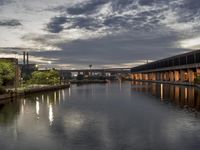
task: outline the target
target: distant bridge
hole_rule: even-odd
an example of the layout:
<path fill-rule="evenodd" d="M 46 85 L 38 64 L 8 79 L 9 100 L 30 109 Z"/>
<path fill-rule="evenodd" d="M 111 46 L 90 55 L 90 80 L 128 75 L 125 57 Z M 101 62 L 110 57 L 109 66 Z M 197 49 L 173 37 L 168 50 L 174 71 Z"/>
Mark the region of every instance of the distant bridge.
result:
<path fill-rule="evenodd" d="M 119 73 L 130 73 L 131 68 L 107 68 L 103 69 L 78 69 L 68 70 L 63 70 L 65 71 L 70 72 L 73 73 L 71 72 L 84 73 L 90 72 L 95 73 L 110 73 L 114 74 Z"/>

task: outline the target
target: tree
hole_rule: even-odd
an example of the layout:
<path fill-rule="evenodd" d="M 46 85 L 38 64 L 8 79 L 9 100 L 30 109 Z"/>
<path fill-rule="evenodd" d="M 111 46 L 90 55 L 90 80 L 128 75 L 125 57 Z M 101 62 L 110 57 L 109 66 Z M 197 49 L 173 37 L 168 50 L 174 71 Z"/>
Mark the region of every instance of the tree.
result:
<path fill-rule="evenodd" d="M 13 79 L 14 79 L 15 75 L 15 68 L 13 62 L 12 62 L 8 60 L 0 60 L 0 86 L 4 85 L 9 81 Z"/>
<path fill-rule="evenodd" d="M 32 77 L 31 78 L 30 83 L 35 84 L 57 84 L 61 81 L 60 80 L 59 72 L 54 69 L 50 69 L 52 70 L 44 71 L 35 71 L 32 73 Z"/>

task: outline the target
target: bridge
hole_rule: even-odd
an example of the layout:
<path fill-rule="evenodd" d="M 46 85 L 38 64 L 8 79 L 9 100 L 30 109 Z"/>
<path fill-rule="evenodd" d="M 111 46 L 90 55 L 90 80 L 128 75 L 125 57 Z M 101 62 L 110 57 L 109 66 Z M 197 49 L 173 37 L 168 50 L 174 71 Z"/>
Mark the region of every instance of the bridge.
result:
<path fill-rule="evenodd" d="M 191 52 L 178 55 L 164 59 L 149 63 L 135 67 L 131 69 L 131 79 L 137 81 L 155 81 L 171 83 L 184 84 L 193 84 L 196 77 L 200 76 L 200 50 L 196 50 Z"/>
<path fill-rule="evenodd" d="M 125 73 L 130 73 L 131 68 L 107 68 L 103 69 L 80 69 L 66 70 L 65 71 L 73 73 L 77 73 L 76 72 L 79 74 L 86 74 L 93 73 L 91 74 L 98 73 L 103 74 L 108 73 L 115 74 L 122 73 L 120 74 Z"/>

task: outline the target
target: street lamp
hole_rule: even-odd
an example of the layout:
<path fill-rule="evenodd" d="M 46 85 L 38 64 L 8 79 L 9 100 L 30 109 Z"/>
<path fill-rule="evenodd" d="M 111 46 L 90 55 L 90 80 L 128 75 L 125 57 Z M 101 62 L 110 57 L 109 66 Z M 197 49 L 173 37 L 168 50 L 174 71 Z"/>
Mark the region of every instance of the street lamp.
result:
<path fill-rule="evenodd" d="M 89 65 L 90 71 L 90 76 L 92 76 L 91 67 L 92 69 L 92 64 Z"/>

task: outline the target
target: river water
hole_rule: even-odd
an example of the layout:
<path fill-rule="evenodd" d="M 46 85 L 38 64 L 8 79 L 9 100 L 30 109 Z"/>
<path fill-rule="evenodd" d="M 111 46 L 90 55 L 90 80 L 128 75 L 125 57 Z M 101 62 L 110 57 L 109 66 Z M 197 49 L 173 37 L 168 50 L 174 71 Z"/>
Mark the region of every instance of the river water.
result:
<path fill-rule="evenodd" d="M 52 150 L 118 150 L 154 150 L 158 149 L 165 150 L 196 150 L 200 149 L 200 90 L 192 87 L 176 86 L 172 85 L 131 82 L 115 82 L 104 84 L 74 85 L 68 89 L 52 92 L 37 94 L 14 101 L 0 106 L 0 149 L 3 150 L 11 149 L 16 150 L 43 150 L 47 149 Z"/>

